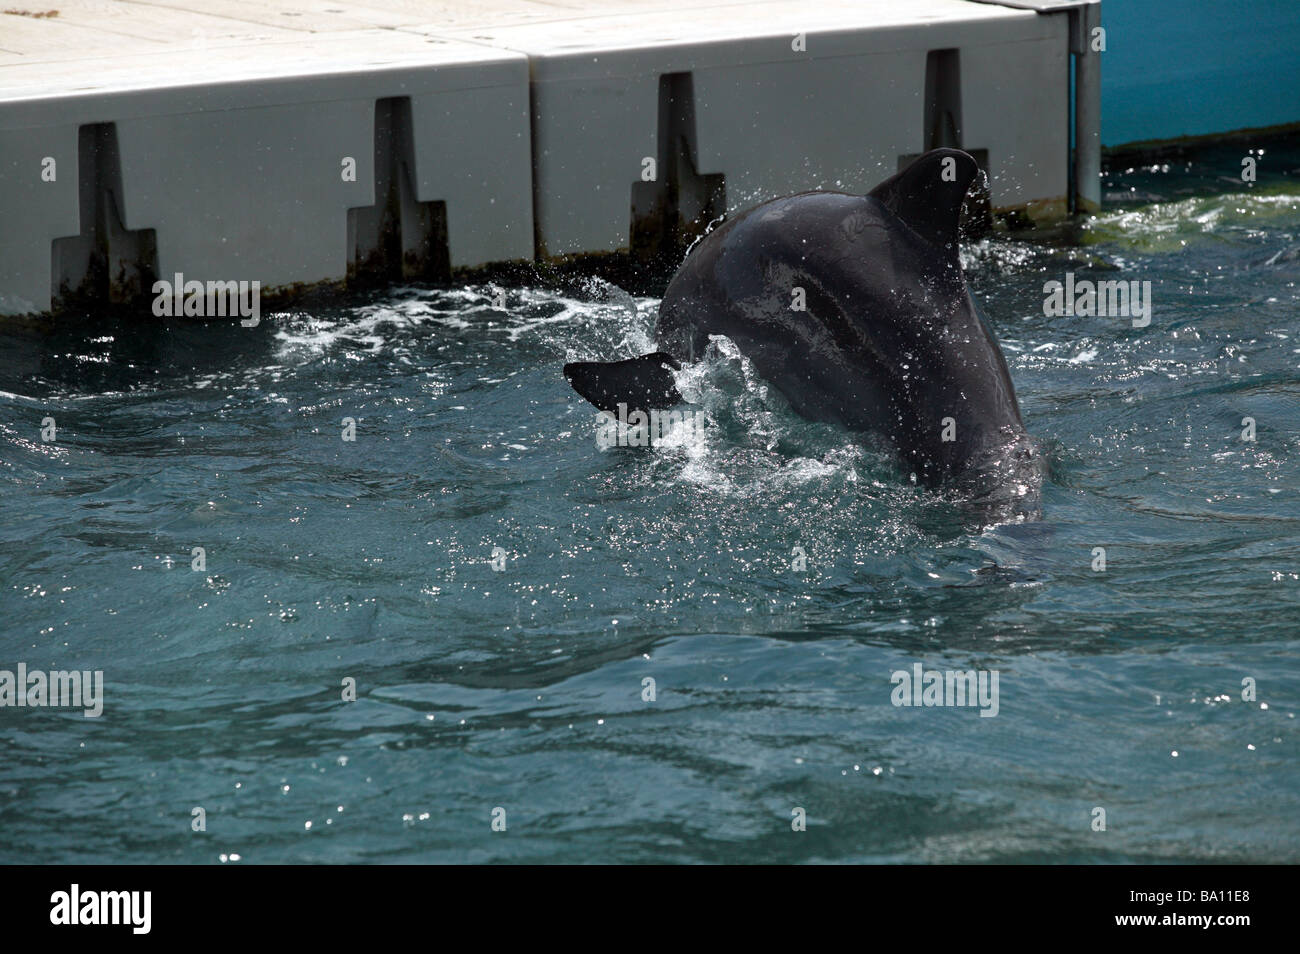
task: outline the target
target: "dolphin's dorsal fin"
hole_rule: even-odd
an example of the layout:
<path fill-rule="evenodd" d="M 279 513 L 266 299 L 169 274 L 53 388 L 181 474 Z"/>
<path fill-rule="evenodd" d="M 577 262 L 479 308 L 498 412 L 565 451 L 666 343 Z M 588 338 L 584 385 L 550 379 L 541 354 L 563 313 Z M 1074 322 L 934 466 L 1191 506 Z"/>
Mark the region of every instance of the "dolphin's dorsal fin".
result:
<path fill-rule="evenodd" d="M 950 254 L 956 261 L 960 215 L 968 190 L 980 172 L 977 161 L 965 151 L 951 148 L 939 148 L 923 154 L 904 170 L 874 188 L 869 194 L 881 202 L 921 236 Z"/>

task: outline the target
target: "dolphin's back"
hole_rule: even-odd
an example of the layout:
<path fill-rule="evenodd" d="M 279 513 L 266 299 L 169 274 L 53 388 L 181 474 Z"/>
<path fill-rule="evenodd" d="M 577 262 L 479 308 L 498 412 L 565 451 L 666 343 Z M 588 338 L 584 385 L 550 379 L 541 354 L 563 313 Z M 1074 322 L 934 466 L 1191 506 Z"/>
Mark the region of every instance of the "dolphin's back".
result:
<path fill-rule="evenodd" d="M 807 193 L 766 202 L 728 222 L 693 251 L 668 287 L 660 308 L 656 336 L 666 351 L 692 358 L 701 356 L 711 334 L 729 337 L 765 379 L 783 393 L 797 412 L 814 419 L 834 421 L 856 429 L 871 429 L 880 408 L 890 403 L 888 362 L 871 349 L 856 324 L 883 310 L 884 301 L 858 281 L 860 300 L 845 299 L 841 292 L 852 265 L 827 254 L 820 244 L 811 244 L 816 234 L 870 214 L 864 197 L 835 193 Z"/>
<path fill-rule="evenodd" d="M 980 172 L 973 157 L 957 149 L 931 151 L 863 197 L 835 192 L 808 192 L 766 202 L 730 220 L 697 243 L 670 284 L 662 301 L 655 334 L 662 351 L 628 362 L 570 364 L 564 370 L 576 389 L 595 404 L 675 400 L 670 365 L 702 357 L 711 336 L 727 336 L 800 415 L 880 435 L 892 442 L 918 479 L 931 484 L 955 478 L 1013 488 L 1026 481 L 1036 486 L 1034 454 L 1022 426 L 1016 397 L 1002 353 L 968 293 L 958 257 L 958 222 L 968 190 Z"/>
<path fill-rule="evenodd" d="M 926 480 L 940 480 L 965 470 L 986 446 L 1011 440 L 1022 430 L 1018 406 L 1000 350 L 974 309 L 955 258 L 911 228 L 877 198 L 818 191 L 766 202 L 729 222 L 698 245 L 667 288 L 655 333 L 664 350 L 686 360 L 701 356 L 711 334 L 728 336 L 801 415 L 888 437 Z"/>

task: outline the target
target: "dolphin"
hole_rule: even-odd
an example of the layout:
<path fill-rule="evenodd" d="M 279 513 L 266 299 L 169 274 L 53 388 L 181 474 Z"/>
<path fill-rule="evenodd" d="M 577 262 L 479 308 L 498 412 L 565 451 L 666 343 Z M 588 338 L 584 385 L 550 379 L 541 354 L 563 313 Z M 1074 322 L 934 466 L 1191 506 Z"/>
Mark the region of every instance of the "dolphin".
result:
<path fill-rule="evenodd" d="M 767 201 L 731 219 L 702 239 L 689 253 L 665 292 L 654 333 L 658 351 L 620 362 L 569 362 L 562 370 L 575 391 L 598 408 L 608 412 L 667 409 L 682 401 L 673 373 L 703 354 L 711 336 L 727 336 L 800 415 L 887 439 L 917 481 L 926 485 L 965 483 L 983 498 L 1011 501 L 1022 514 L 1036 510 L 1042 458 L 1025 430 L 1004 356 L 969 294 L 959 261 L 959 218 L 968 190 L 981 173 L 973 156 L 953 148 L 930 151 L 865 195 L 816 190 Z"/>

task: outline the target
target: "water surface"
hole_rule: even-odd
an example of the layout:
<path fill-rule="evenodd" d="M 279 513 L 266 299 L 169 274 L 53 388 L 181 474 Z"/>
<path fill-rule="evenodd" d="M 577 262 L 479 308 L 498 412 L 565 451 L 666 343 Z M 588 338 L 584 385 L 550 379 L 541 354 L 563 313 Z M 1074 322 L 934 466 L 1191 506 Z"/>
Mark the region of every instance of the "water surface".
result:
<path fill-rule="evenodd" d="M 593 414 L 562 381 L 562 362 L 647 351 L 657 301 L 596 278 L 448 288 L 402 287 L 267 317 L 257 329 L 100 315 L 0 333 L 0 668 L 103 669 L 107 695 L 100 719 L 62 710 L 0 709 L 0 861 L 240 863 L 390 861 L 672 861 L 1103 862 L 1300 860 L 1300 770 L 1295 753 L 1300 613 L 1300 150 L 1271 154 L 1257 185 L 1235 184 L 1241 149 L 1110 173 L 1107 211 L 1078 235 L 989 238 L 963 253 L 973 291 L 1003 343 L 1025 416 L 1050 461 L 1040 521 L 980 528 L 957 501 L 913 485 L 885 453 L 839 429 L 800 420 L 724 341 L 684 381 L 707 414 L 704 433 L 651 449 L 598 449 Z M 1148 328 L 1117 317 L 1045 317 L 1042 285 L 1065 277 L 1151 281 L 1155 306 Z M 928 669 L 998 670 L 999 710 L 894 707 L 890 674 L 920 662 Z M 58 422 L 56 442 L 40 440 L 45 416 Z M 807 831 L 791 831 L 792 809 L 806 810 Z M 205 809 L 206 833 L 191 831 L 193 808 Z M 205 548 L 206 569 L 191 570 L 193 547 Z M 1256 420 L 1256 441 L 1242 441 L 1244 417 Z"/>

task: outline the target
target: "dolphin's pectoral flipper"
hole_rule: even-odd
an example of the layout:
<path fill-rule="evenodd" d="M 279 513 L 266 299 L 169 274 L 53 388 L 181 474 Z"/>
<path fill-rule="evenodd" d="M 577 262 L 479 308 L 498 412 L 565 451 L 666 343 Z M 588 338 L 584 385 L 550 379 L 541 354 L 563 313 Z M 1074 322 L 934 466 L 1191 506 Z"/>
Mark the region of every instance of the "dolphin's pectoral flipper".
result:
<path fill-rule="evenodd" d="M 574 362 L 566 364 L 563 369 L 565 376 L 575 391 L 598 409 L 616 413 L 621 403 L 630 411 L 672 408 L 683 400 L 676 387 L 673 371 L 681 369 L 680 363 L 666 352 L 658 351 L 635 358 L 614 362 Z"/>

